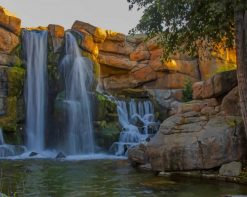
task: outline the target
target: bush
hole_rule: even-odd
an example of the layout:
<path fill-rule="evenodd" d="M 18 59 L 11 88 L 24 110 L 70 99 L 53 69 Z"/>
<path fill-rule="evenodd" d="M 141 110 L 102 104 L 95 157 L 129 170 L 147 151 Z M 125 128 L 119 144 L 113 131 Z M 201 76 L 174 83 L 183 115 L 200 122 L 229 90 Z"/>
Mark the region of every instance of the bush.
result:
<path fill-rule="evenodd" d="M 187 79 L 189 80 L 186 80 L 183 91 L 183 99 L 181 99 L 185 102 L 188 102 L 192 100 L 193 100 L 193 93 L 192 84 L 191 80 Z"/>

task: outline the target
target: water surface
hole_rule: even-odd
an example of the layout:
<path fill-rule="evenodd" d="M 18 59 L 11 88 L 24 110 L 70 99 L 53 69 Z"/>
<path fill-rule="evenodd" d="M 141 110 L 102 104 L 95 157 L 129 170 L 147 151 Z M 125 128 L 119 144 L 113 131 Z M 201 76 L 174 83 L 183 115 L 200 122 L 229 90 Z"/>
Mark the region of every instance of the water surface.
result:
<path fill-rule="evenodd" d="M 101 196 L 135 196 L 140 197 L 144 196 L 195 197 L 204 197 L 223 196 L 227 194 L 233 194 L 238 195 L 243 194 L 247 194 L 247 186 L 229 183 L 213 181 L 208 181 L 197 179 L 182 178 L 174 177 L 170 178 L 160 177 L 155 177 L 152 173 L 133 170 L 125 160 L 95 160 L 73 161 L 62 161 L 37 159 L 35 160 L 4 160 L 0 161 L 0 191 L 10 195 L 13 191 L 19 196 L 47 196 L 58 197 Z"/>

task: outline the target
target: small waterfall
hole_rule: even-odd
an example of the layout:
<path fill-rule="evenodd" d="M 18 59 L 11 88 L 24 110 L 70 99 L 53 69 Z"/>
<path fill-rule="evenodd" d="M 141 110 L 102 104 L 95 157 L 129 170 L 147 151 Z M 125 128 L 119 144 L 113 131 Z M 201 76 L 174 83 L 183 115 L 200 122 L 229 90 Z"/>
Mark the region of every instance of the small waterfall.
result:
<path fill-rule="evenodd" d="M 135 145 L 145 141 L 149 136 L 153 134 L 158 130 L 159 124 L 158 122 L 155 122 L 154 113 L 154 109 L 153 104 L 149 101 L 140 101 L 138 102 L 133 99 L 131 99 L 128 104 L 124 101 L 117 101 L 117 111 L 120 125 L 122 126 L 122 130 L 120 134 L 119 142 L 115 142 L 112 146 L 110 150 L 114 151 L 116 155 L 125 155 L 128 148 Z"/>
<path fill-rule="evenodd" d="M 26 151 L 26 147 L 19 145 L 14 145 L 6 144 L 4 139 L 2 130 L 0 127 L 0 158 L 4 158 L 10 156 L 14 156 L 19 155 L 25 152 Z"/>
<path fill-rule="evenodd" d="M 26 120 L 27 148 L 30 150 L 39 152 L 44 150 L 45 146 L 45 122 L 46 96 L 47 66 L 47 31 L 31 31 L 25 30 L 23 34 L 23 46 L 25 57 L 27 73 L 26 78 L 25 96 L 26 106 Z"/>
<path fill-rule="evenodd" d="M 94 144 L 91 107 L 89 91 L 91 90 L 93 81 L 93 76 L 92 65 L 90 61 L 86 58 L 82 57 L 81 53 L 76 40 L 72 33 L 66 32 L 65 54 L 62 60 L 60 65 L 61 73 L 63 74 L 65 82 L 65 100 L 64 102 L 66 110 L 68 120 L 67 121 L 67 135 L 62 149 L 68 154 L 89 154 L 94 152 Z"/>
<path fill-rule="evenodd" d="M 5 144 L 2 130 L 0 127 L 0 145 L 1 145 Z"/>

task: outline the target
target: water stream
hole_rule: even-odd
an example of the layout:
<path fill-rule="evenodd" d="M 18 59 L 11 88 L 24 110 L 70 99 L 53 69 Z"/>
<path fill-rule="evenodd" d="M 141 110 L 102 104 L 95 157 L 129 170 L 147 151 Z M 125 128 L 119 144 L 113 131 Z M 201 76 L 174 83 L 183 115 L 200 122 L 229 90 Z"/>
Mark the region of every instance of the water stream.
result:
<path fill-rule="evenodd" d="M 154 107 L 151 101 L 146 100 L 144 101 L 137 101 L 132 98 L 129 102 L 123 101 L 117 101 L 117 110 L 120 126 L 121 124 L 122 130 L 120 133 L 119 141 L 114 143 L 110 149 L 111 152 L 115 152 L 115 155 L 125 155 L 128 148 L 144 142 L 158 130 L 159 123 L 155 121 L 154 112 Z"/>
<path fill-rule="evenodd" d="M 67 154 L 89 154 L 94 153 L 94 140 L 93 136 L 92 115 L 91 105 L 89 91 L 91 91 L 93 80 L 93 76 L 92 63 L 86 58 L 82 56 L 76 40 L 72 33 L 68 32 L 66 33 L 65 54 L 61 62 L 60 68 L 65 80 L 65 99 L 64 103 L 66 107 L 66 111 L 68 119 L 67 122 L 67 136 L 65 141 L 63 145 L 63 151 Z"/>
<path fill-rule="evenodd" d="M 23 44 L 24 56 L 26 67 L 27 72 L 26 76 L 25 91 L 26 115 L 26 137 L 27 135 L 26 144 L 27 148 L 31 151 L 35 151 L 40 152 L 45 149 L 45 115 L 46 109 L 47 87 L 47 31 L 33 31 L 25 30 L 23 33 Z"/>

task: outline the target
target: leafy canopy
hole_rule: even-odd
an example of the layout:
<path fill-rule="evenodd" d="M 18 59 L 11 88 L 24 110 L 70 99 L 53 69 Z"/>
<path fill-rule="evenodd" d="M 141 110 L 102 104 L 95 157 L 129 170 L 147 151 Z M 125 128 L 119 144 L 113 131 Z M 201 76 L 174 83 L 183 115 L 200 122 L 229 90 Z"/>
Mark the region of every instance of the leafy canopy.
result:
<path fill-rule="evenodd" d="M 241 3 L 246 4 L 246 0 L 128 0 L 130 11 L 136 5 L 138 10 L 143 9 L 143 15 L 140 20 L 138 25 L 129 32 L 132 33 L 146 33 L 152 36 L 159 35 L 160 41 L 164 47 L 165 57 L 166 59 L 171 54 L 178 51 L 182 52 L 186 52 L 194 56 L 200 47 L 216 47 L 220 43 L 221 46 L 232 48 L 234 44 L 235 33 L 234 26 L 234 12 L 238 4 L 239 7 Z"/>

